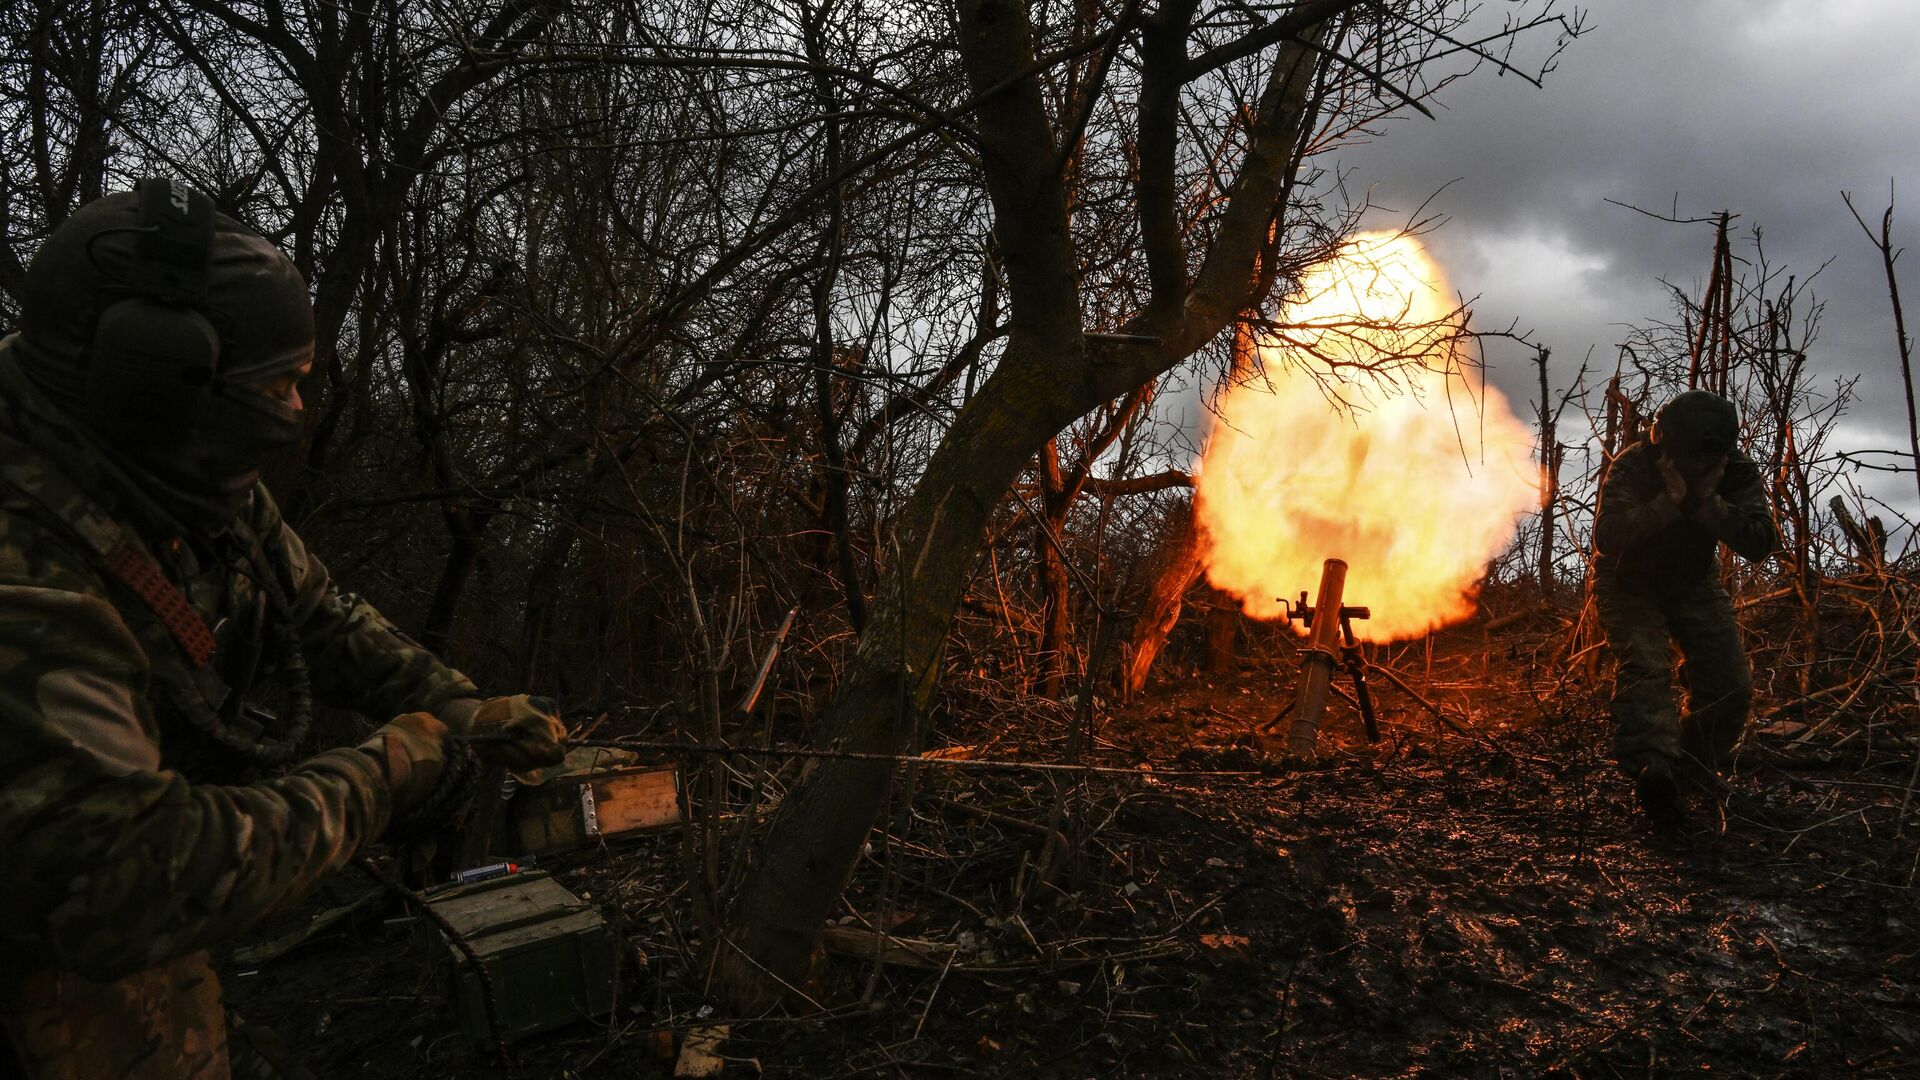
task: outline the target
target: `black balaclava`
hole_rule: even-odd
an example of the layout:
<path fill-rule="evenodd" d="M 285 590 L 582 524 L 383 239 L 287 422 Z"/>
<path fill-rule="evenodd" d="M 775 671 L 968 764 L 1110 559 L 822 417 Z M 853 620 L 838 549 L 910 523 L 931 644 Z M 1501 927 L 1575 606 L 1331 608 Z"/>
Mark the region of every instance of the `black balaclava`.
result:
<path fill-rule="evenodd" d="M 1707 391 L 1695 390 L 1682 393 L 1663 405 L 1656 415 L 1657 439 L 1659 445 L 1670 452 L 1700 454 L 1718 454 L 1731 452 L 1738 440 L 1738 416 L 1734 405 L 1725 398 Z"/>
<path fill-rule="evenodd" d="M 112 430 L 89 409 L 88 368 L 98 313 L 128 293 L 138 249 L 139 203 L 135 191 L 110 195 L 83 206 L 52 232 L 26 272 L 19 353 L 22 369 L 52 402 L 89 430 L 107 447 L 120 467 L 145 486 L 161 504 L 195 532 L 208 537 L 222 532 L 241 510 L 263 467 L 299 441 L 300 411 L 259 389 L 259 383 L 298 369 L 312 359 L 315 330 L 306 284 L 289 259 L 261 236 L 224 214 L 215 214 L 206 299 L 199 308 L 219 334 L 219 363 L 210 398 L 199 414 L 163 435 Z"/>

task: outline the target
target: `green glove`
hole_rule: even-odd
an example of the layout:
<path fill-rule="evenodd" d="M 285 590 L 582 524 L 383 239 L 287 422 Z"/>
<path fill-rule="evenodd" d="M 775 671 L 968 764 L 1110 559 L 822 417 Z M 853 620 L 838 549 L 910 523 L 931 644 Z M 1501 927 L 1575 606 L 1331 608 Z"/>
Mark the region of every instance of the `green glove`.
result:
<path fill-rule="evenodd" d="M 557 705 L 551 698 L 522 695 L 490 698 L 481 703 L 472 715 L 469 731 L 474 738 L 473 749 L 479 759 L 517 772 L 559 763 L 565 756 L 566 729 L 559 717 Z"/>
<path fill-rule="evenodd" d="M 396 817 L 432 792 L 445 766 L 447 727 L 434 715 L 424 712 L 414 712 L 401 715 L 376 731 L 358 747 L 381 763 L 394 799 Z"/>

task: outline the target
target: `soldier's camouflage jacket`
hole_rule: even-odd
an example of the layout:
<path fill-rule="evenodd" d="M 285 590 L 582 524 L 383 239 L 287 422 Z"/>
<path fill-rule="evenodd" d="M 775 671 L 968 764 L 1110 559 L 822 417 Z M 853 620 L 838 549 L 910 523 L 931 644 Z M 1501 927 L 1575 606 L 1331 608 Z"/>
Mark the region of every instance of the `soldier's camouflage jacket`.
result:
<path fill-rule="evenodd" d="M 1773 550 L 1776 534 L 1759 469 L 1752 459 L 1737 449 L 1730 453 L 1716 493 L 1698 519 L 1686 515 L 1663 495 L 1666 486 L 1658 465 L 1658 449 L 1642 441 L 1624 450 L 1608 467 L 1594 523 L 1596 581 L 1599 587 L 1654 591 L 1718 576 L 1716 556 L 1720 542 L 1750 562 L 1764 558 Z"/>
<path fill-rule="evenodd" d="M 98 1079 L 112 1061 L 118 1075 L 216 1077 L 227 1074 L 219 994 L 204 951 L 285 911 L 382 831 L 392 809 L 385 779 L 374 757 L 352 748 L 324 751 L 269 776 L 248 776 L 207 753 L 168 711 L 155 673 L 182 667 L 140 602 L 99 566 L 97 533 L 131 536 L 125 478 L 34 391 L 0 341 L 0 850 L 7 862 L 0 894 L 0 1016 L 32 1076 Z M 478 694 L 470 681 L 397 632 L 369 603 L 339 589 L 258 487 L 242 524 L 263 544 L 291 602 L 294 625 L 318 698 L 381 720 L 415 709 L 436 711 Z M 219 643 L 213 662 L 251 647 L 257 586 L 225 565 L 202 565 L 192 546 L 141 534 L 145 547 L 183 589 Z"/>

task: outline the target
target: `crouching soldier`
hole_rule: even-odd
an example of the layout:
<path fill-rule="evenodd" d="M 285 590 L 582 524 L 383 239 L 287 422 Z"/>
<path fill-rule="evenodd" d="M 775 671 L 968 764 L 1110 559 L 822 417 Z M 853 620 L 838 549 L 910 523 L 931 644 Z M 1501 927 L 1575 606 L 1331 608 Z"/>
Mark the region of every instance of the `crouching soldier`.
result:
<path fill-rule="evenodd" d="M 64 1080 L 203 1079 L 269 1074 L 258 1050 L 228 1026 L 207 950 L 287 910 L 399 820 L 437 803 L 462 749 L 449 733 L 496 733 L 479 752 L 513 769 L 559 760 L 564 730 L 550 708 L 525 697 L 483 699 L 467 678 L 400 634 L 367 602 L 340 588 L 281 518 L 258 478 L 261 467 L 298 440 L 302 405 L 296 385 L 311 368 L 315 326 L 303 279 L 282 253 L 188 188 L 162 180 L 88 204 L 58 226 L 32 261 L 22 288 L 23 332 L 0 342 L 0 844 L 7 880 L 0 887 L 0 1074 Z M 359 746 L 310 752 L 306 737 L 315 697 L 388 722 Z"/>
<path fill-rule="evenodd" d="M 1640 803 L 1658 827 L 1671 830 L 1685 824 L 1679 786 L 1683 780 L 1707 781 L 1715 776 L 1740 735 L 1749 711 L 1753 683 L 1729 594 L 1720 580 L 1717 555 L 1721 543 L 1751 562 L 1771 553 L 1776 537 L 1758 469 L 1736 446 L 1739 419 L 1730 401 L 1705 391 L 1689 391 L 1674 398 L 1658 411 L 1649 441 L 1632 444 L 1613 461 L 1605 477 L 1594 526 L 1596 597 L 1599 619 L 1618 667 L 1611 707 L 1617 761 L 1635 784 Z M 1678 717 L 1672 695 L 1670 643 L 1677 643 L 1683 659 L 1688 712 Z"/>

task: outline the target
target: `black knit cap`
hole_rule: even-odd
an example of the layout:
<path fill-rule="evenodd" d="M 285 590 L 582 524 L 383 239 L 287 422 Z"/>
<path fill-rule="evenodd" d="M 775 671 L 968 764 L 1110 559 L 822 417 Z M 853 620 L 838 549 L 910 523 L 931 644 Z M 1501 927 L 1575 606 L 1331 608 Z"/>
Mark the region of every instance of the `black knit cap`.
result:
<path fill-rule="evenodd" d="M 96 318 L 101 310 L 125 294 L 133 278 L 139 238 L 139 195 L 120 191 L 80 207 L 54 230 L 29 264 L 22 294 L 22 359 L 25 370 L 56 401 L 68 407 L 84 393 Z M 306 283 L 290 260 L 269 241 L 225 213 L 216 213 L 208 270 L 208 295 L 201 309 L 219 333 L 222 377 L 231 382 L 253 382 L 289 372 L 312 360 L 316 332 Z"/>
<path fill-rule="evenodd" d="M 1707 391 L 1693 390 L 1682 393 L 1669 401 L 1656 414 L 1657 443 L 1671 451 L 1684 453 L 1715 454 L 1731 452 L 1738 440 L 1738 416 L 1734 405 L 1725 398 Z"/>

